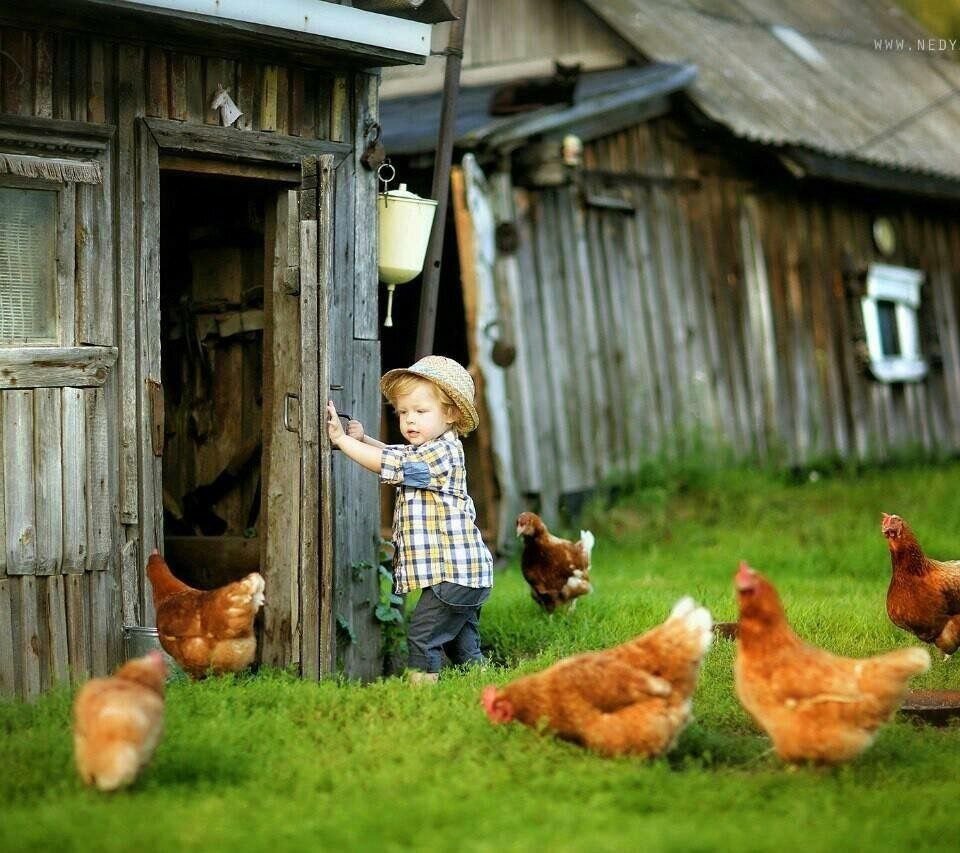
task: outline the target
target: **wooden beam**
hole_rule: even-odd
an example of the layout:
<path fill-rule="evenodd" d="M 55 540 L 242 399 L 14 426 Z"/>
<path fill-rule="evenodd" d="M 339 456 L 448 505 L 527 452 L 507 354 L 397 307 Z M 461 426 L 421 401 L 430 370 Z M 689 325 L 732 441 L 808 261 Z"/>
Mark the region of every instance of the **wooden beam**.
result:
<path fill-rule="evenodd" d="M 294 166 L 251 163 L 240 163 L 233 161 L 176 155 L 169 154 L 160 156 L 160 169 L 164 171 L 194 174 L 211 174 L 294 184 L 300 183 L 300 170 Z"/>
<path fill-rule="evenodd" d="M 303 156 L 333 154 L 337 164 L 353 151 L 351 144 L 289 137 L 278 134 L 239 130 L 235 128 L 185 124 L 180 122 L 154 118 L 145 118 L 143 123 L 149 128 L 162 154 L 174 154 L 184 152 L 193 155 L 212 155 L 230 161 L 249 163 L 287 163 L 298 167 Z"/>
<path fill-rule="evenodd" d="M 24 389 L 38 387 L 99 387 L 103 386 L 117 358 L 117 347 L 90 347 L 29 347 L 0 349 L 0 389 Z"/>

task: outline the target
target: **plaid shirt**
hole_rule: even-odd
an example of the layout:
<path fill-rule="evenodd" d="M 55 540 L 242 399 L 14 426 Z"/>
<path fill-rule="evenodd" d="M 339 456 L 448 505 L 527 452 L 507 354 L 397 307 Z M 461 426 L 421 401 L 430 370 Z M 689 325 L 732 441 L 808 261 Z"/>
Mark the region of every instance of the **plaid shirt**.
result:
<path fill-rule="evenodd" d="M 393 525 L 394 556 L 394 585 L 396 592 L 401 593 L 447 581 L 473 588 L 492 587 L 492 556 L 484 544 L 475 522 L 476 514 L 474 504 L 466 489 L 466 474 L 463 448 L 454 430 L 449 430 L 440 437 L 416 447 L 411 445 L 389 445 L 383 448 L 380 476 L 381 482 L 398 486 Z"/>

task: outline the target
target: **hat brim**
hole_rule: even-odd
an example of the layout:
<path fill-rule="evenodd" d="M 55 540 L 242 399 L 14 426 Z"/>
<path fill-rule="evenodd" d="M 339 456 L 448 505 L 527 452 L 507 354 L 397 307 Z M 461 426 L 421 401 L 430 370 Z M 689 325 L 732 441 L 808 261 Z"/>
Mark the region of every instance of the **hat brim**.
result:
<path fill-rule="evenodd" d="M 385 393 L 385 384 L 403 375 L 415 376 L 433 383 L 442 389 L 450 398 L 456 406 L 469 420 L 469 428 L 462 432 L 466 434 L 477 429 L 479 425 L 479 417 L 478 412 L 473 402 L 469 400 L 453 386 L 434 375 L 409 368 L 395 368 L 384 374 L 380 381 L 381 391 Z"/>

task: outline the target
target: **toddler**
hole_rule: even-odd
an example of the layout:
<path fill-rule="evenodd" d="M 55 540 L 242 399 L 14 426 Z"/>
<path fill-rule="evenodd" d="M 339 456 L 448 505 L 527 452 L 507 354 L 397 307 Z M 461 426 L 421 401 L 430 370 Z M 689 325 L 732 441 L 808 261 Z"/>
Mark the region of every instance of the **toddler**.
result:
<path fill-rule="evenodd" d="M 467 492 L 463 446 L 458 438 L 476 429 L 479 419 L 474 403 L 474 384 L 468 372 L 457 361 L 439 356 L 426 356 L 408 368 L 388 371 L 381 380 L 381 390 L 396 410 L 405 445 L 386 445 L 365 435 L 361 423 L 351 420 L 345 433 L 333 403 L 328 403 L 328 432 L 331 442 L 357 463 L 379 475 L 382 482 L 398 486 L 393 526 L 395 592 L 423 589 L 411 619 L 408 634 L 410 677 L 415 684 L 437 681 L 443 650 L 454 665 L 480 662 L 479 614 L 492 586 L 492 558 L 476 526 L 474 504 Z"/>

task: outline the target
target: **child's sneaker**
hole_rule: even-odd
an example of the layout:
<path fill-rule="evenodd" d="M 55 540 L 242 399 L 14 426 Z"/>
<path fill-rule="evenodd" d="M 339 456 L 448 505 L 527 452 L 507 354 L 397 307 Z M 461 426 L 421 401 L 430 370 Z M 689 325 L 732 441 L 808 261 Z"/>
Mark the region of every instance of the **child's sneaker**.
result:
<path fill-rule="evenodd" d="M 439 673 L 432 673 L 416 670 L 409 670 L 406 674 L 406 681 L 412 685 L 416 685 L 437 684 L 439 677 Z"/>

